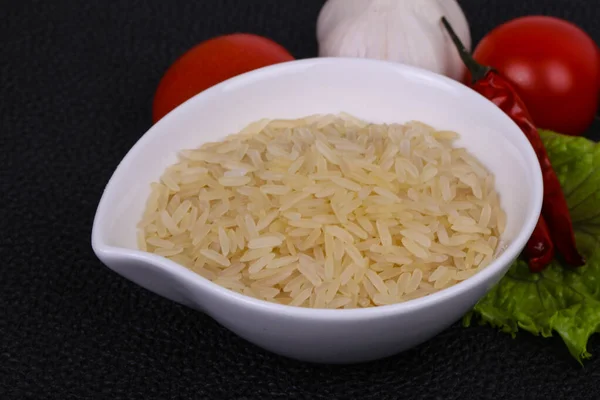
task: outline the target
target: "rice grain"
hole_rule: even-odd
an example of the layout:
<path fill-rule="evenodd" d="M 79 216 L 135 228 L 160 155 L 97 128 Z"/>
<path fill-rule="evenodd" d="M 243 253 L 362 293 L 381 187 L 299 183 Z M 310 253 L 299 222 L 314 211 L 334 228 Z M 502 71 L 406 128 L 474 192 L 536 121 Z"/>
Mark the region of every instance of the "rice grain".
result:
<path fill-rule="evenodd" d="M 469 278 L 493 261 L 507 222 L 494 186 L 494 178 L 481 163 L 464 149 L 452 147 L 457 133 L 437 130 L 417 121 L 401 124 L 369 124 L 347 114 L 320 116 L 316 115 L 294 120 L 260 120 L 217 143 L 206 143 L 198 149 L 181 151 L 179 162 L 167 168 L 158 182 L 152 183 L 144 212 L 138 225 L 137 240 L 140 249 L 175 261 L 207 279 L 231 290 L 264 300 L 294 306 L 340 309 L 394 304 L 425 296 Z"/>

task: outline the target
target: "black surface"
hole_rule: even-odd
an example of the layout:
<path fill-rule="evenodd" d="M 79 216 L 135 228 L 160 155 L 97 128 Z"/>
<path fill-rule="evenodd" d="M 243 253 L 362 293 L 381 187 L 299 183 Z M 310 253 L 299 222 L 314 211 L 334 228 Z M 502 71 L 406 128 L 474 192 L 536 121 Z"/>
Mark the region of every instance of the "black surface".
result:
<path fill-rule="evenodd" d="M 366 365 L 343 367 L 314 366 L 280 358 L 249 345 L 205 316 L 153 295 L 107 270 L 93 255 L 89 242 L 92 219 L 104 186 L 120 159 L 150 125 L 151 96 L 162 73 L 179 54 L 196 43 L 217 34 L 244 30 L 270 36 L 290 49 L 298 58 L 316 55 L 314 24 L 323 0 L 191 0 L 49 1 L 0 1 L 0 197 L 0 399 L 213 399 L 456 399 L 598 399 L 600 395 L 600 341 L 596 337 L 588 348 L 596 356 L 582 368 L 576 364 L 558 339 L 541 339 L 523 333 L 515 340 L 488 327 L 464 329 L 457 324 L 430 342 L 396 357 Z M 475 40 L 497 24 L 512 17 L 534 13 L 559 15 L 579 24 L 600 42 L 600 3 L 596 0 L 463 0 Z"/>

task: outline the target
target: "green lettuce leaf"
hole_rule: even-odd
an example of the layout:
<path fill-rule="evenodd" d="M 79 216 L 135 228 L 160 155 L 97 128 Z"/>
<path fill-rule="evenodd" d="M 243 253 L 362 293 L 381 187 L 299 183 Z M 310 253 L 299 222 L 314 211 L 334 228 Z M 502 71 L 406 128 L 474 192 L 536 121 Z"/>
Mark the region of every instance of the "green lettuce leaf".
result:
<path fill-rule="evenodd" d="M 540 274 L 531 274 L 525 261 L 516 261 L 505 277 L 475 306 L 474 310 L 465 316 L 463 322 L 467 327 L 475 320 L 492 325 L 514 336 L 519 328 L 544 337 L 549 337 L 555 332 L 561 336 L 571 353 L 580 363 L 591 356 L 586 348 L 589 337 L 596 332 L 600 333 L 600 145 L 583 138 L 571 137 L 542 130 L 542 137 L 555 170 L 561 182 L 570 209 L 579 250 L 587 258 L 587 265 L 577 269 L 570 269 L 558 260 L 554 260 L 547 270 Z"/>

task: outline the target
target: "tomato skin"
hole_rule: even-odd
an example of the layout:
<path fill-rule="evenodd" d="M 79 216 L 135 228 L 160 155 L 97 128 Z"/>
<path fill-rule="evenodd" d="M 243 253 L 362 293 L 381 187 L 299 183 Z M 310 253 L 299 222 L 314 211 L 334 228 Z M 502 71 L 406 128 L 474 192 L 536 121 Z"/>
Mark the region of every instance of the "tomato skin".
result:
<path fill-rule="evenodd" d="M 600 61 L 597 45 L 584 31 L 569 22 L 553 17 L 537 16 L 519 18 L 506 23 L 491 31 L 477 46 L 474 53 L 475 59 L 482 64 L 492 66 L 513 83 L 529 110 L 535 123 L 539 128 L 552 130 L 569 135 L 581 135 L 589 128 L 595 116 L 598 106 L 600 82 Z"/>
<path fill-rule="evenodd" d="M 236 33 L 227 35 L 216 37 L 200 43 L 185 53 L 172 64 L 161 79 L 156 91 L 153 104 L 153 122 L 155 123 L 172 110 L 193 96 L 223 81 L 246 72 L 270 65 L 293 60 L 295 59 L 284 47 L 269 39 L 258 35 L 243 33 Z"/>

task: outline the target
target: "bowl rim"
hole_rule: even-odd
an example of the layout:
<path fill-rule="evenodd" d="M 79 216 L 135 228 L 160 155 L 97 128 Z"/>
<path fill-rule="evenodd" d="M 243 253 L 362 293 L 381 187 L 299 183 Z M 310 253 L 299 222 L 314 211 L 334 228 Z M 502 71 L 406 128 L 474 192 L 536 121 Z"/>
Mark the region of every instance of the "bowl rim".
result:
<path fill-rule="evenodd" d="M 395 304 L 351 309 L 323 309 L 293 306 L 274 303 L 248 296 L 223 287 L 169 259 L 139 250 L 129 249 L 110 245 L 101 240 L 104 221 L 111 213 L 107 198 L 120 178 L 127 175 L 126 167 L 145 144 L 152 141 L 167 126 L 178 118 L 193 111 L 197 102 L 206 97 L 218 96 L 221 92 L 246 82 L 269 79 L 290 72 L 299 72 L 305 70 L 295 68 L 304 67 L 330 65 L 344 66 L 349 64 L 362 65 L 367 68 L 395 70 L 395 72 L 417 76 L 440 82 L 471 97 L 476 101 L 485 102 L 491 113 L 496 113 L 516 130 L 522 131 L 505 113 L 484 97 L 467 86 L 448 77 L 420 68 L 393 62 L 380 60 L 344 57 L 315 57 L 281 63 L 265 67 L 239 75 L 218 84 L 194 96 L 177 107 L 146 131 L 129 150 L 115 169 L 104 190 L 94 217 L 91 239 L 92 248 L 99 259 L 106 264 L 105 260 L 123 260 L 138 261 L 159 269 L 189 283 L 194 290 L 211 292 L 213 296 L 220 297 L 224 300 L 262 312 L 293 318 L 316 320 L 343 321 L 362 319 L 372 319 L 408 313 L 438 304 L 483 285 L 511 264 L 529 239 L 537 223 L 542 208 L 543 190 L 542 172 L 536 154 L 524 135 L 520 136 L 520 143 L 516 143 L 528 167 L 531 168 L 532 180 L 530 201 L 527 205 L 528 215 L 523 227 L 502 252 L 486 267 L 472 276 L 452 286 L 422 297 Z"/>

